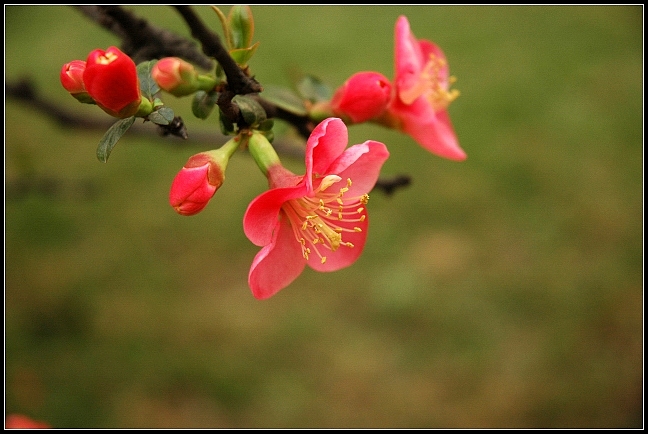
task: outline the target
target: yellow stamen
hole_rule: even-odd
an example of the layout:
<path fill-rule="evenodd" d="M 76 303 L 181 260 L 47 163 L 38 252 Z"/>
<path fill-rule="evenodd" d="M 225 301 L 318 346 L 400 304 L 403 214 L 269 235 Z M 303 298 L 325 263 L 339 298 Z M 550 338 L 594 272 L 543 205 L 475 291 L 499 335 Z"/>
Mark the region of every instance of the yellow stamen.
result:
<path fill-rule="evenodd" d="M 456 77 L 452 76 L 448 78 L 446 83 L 442 80 L 441 71 L 446 65 L 445 59 L 439 57 L 432 53 L 430 53 L 428 61 L 420 73 L 418 82 L 409 89 L 404 89 L 399 92 L 399 96 L 402 102 L 410 106 L 418 97 L 424 96 L 436 111 L 444 109 L 461 94 L 455 89 L 450 90 L 448 86 L 456 82 Z"/>
<path fill-rule="evenodd" d="M 325 249 L 335 252 L 342 246 L 353 248 L 353 243 L 343 240 L 344 233 L 355 233 L 362 232 L 362 228 L 353 224 L 365 221 L 366 215 L 365 209 L 362 205 L 366 204 L 369 198 L 367 194 L 350 198 L 345 196 L 349 191 L 352 184 L 351 178 L 346 180 L 346 186 L 341 188 L 336 192 L 328 193 L 327 189 L 342 179 L 336 175 L 329 175 L 322 178 L 312 197 L 304 197 L 288 201 L 282 208 L 290 220 L 296 239 L 300 243 L 303 257 L 308 260 L 311 254 L 315 254 L 319 257 L 322 264 L 326 262 L 327 256 L 323 255 L 321 249 Z"/>

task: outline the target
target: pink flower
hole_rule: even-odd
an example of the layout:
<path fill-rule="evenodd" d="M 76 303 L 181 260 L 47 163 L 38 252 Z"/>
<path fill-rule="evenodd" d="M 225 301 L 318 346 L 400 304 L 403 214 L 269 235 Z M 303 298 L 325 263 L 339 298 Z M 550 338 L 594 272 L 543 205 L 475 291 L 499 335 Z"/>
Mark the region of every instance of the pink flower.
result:
<path fill-rule="evenodd" d="M 382 74 L 375 72 L 359 72 L 350 77 L 341 87 L 337 89 L 331 101 L 331 107 L 334 114 L 346 120 L 349 120 L 354 123 L 360 123 L 368 121 L 382 114 L 385 110 L 390 99 L 391 89 L 391 85 L 388 79 Z"/>
<path fill-rule="evenodd" d="M 139 83 L 135 64 L 131 58 L 115 47 L 109 47 L 106 51 L 98 49 L 92 51 L 87 58 L 85 70 L 83 74 L 83 81 L 87 92 L 104 111 L 114 117 L 125 118 L 135 115 L 139 109 L 141 98 Z"/>
<path fill-rule="evenodd" d="M 306 173 L 302 176 L 293 174 L 278 163 L 270 166 L 267 171 L 270 189 L 253 200 L 248 207 L 244 217 L 244 231 L 249 240 L 262 248 L 256 256 L 250 270 L 248 282 L 254 296 L 259 299 L 268 298 L 287 286 L 299 276 L 307 264 L 316 271 L 326 272 L 339 270 L 350 265 L 360 256 L 366 241 L 368 222 L 366 206 L 369 192 L 375 185 L 382 165 L 389 155 L 384 144 L 372 140 L 345 149 L 349 140 L 346 125 L 339 118 L 327 118 L 314 129 L 307 142 L 305 161 Z"/>
<path fill-rule="evenodd" d="M 449 86 L 454 80 L 449 74 L 446 57 L 438 46 L 426 40 L 417 40 L 411 31 L 409 23 L 405 16 L 399 16 L 395 28 L 395 68 L 394 95 L 387 109 L 392 122 L 398 128 L 413 137 L 418 143 L 431 152 L 445 158 L 460 161 L 466 159 L 466 154 L 460 147 L 446 108 L 460 93 L 456 90 L 449 90 Z"/>

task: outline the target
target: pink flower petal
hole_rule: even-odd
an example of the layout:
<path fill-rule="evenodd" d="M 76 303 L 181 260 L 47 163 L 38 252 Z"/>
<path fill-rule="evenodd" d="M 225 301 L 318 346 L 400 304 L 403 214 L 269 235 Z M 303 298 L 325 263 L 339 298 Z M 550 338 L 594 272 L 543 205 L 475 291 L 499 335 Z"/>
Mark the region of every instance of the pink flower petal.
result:
<path fill-rule="evenodd" d="M 277 224 L 281 207 L 287 200 L 303 196 L 305 193 L 305 185 L 299 185 L 301 186 L 270 189 L 255 198 L 249 205 L 245 213 L 243 221 L 244 231 L 249 240 L 256 245 L 261 246 L 265 246 L 271 242 L 274 230 Z"/>
<path fill-rule="evenodd" d="M 343 121 L 338 118 L 328 118 L 320 123 L 312 132 L 307 142 L 305 159 L 306 167 L 306 173 L 305 177 L 307 184 L 311 184 L 311 180 L 314 175 L 318 175 L 325 176 L 327 170 L 330 165 L 344 150 L 348 143 L 348 133 L 347 128 Z M 312 191 L 312 185 L 309 185 L 309 191 Z"/>
<path fill-rule="evenodd" d="M 329 169 L 330 173 L 335 173 L 342 178 L 341 183 L 346 183 L 346 179 L 352 179 L 352 184 L 345 195 L 352 197 L 361 195 L 372 190 L 379 176 L 382 166 L 389 156 L 389 153 L 386 146 L 382 143 L 374 141 L 367 141 L 365 143 L 351 146 L 333 163 Z"/>
<path fill-rule="evenodd" d="M 302 273 L 307 261 L 302 257 L 300 244 L 296 241 L 289 220 L 283 217 L 276 225 L 273 231 L 271 242 L 260 250 L 254 258 L 248 277 L 248 283 L 255 298 L 260 299 L 265 299 L 270 297 L 293 282 Z"/>

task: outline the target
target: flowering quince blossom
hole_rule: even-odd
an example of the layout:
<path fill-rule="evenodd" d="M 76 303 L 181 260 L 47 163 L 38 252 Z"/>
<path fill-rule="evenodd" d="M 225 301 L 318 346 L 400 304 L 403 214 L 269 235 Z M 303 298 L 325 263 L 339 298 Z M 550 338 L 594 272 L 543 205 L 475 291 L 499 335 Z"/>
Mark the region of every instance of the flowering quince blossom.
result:
<path fill-rule="evenodd" d="M 139 81 L 135 64 L 131 58 L 115 47 L 110 47 L 106 50 L 96 49 L 91 52 L 86 61 L 86 66 L 83 75 L 83 82 L 87 92 L 104 111 L 114 117 L 125 118 L 135 115 L 138 111 L 142 99 L 140 92 Z"/>
<path fill-rule="evenodd" d="M 307 141 L 305 159 L 306 173 L 302 176 L 295 175 L 280 164 L 277 160 L 266 168 L 270 189 L 253 200 L 247 208 L 243 221 L 245 234 L 255 244 L 263 247 L 254 259 L 249 273 L 248 282 L 254 296 L 258 299 L 268 298 L 287 286 L 299 276 L 307 264 L 316 271 L 326 272 L 339 270 L 350 265 L 360 256 L 366 240 L 368 223 L 366 206 L 369 192 L 375 185 L 382 166 L 389 154 L 385 145 L 375 141 L 369 141 L 346 148 L 348 140 L 348 129 L 340 118 L 327 118 L 315 128 Z M 252 153 L 254 142 L 251 138 L 249 146 Z"/>
<path fill-rule="evenodd" d="M 350 77 L 341 87 L 337 89 L 330 103 L 333 114 L 353 123 L 360 123 L 368 121 L 381 115 L 385 110 L 390 99 L 391 89 L 391 85 L 388 79 L 382 74 L 375 72 L 359 72 Z"/>
<path fill-rule="evenodd" d="M 48 429 L 52 427 L 44 422 L 34 420 L 28 417 L 21 414 L 11 414 L 6 416 L 5 423 L 5 429 Z"/>
<path fill-rule="evenodd" d="M 410 135 L 423 147 L 433 153 L 442 157 L 458 161 L 465 160 L 466 154 L 460 147 L 446 108 L 460 93 L 456 90 L 449 90 L 449 85 L 454 81 L 454 77 L 450 77 L 445 55 L 437 45 L 426 40 L 417 40 L 411 31 L 409 23 L 405 16 L 399 16 L 395 28 L 395 79 L 393 85 L 393 96 L 387 108 L 388 116 L 392 119 L 383 119 L 385 124 L 390 124 Z"/>
<path fill-rule="evenodd" d="M 238 147 L 238 139 L 232 139 L 217 150 L 202 152 L 191 157 L 173 180 L 170 191 L 169 200 L 171 205 L 179 214 L 187 216 L 195 215 L 204 209 L 224 181 L 226 167 L 231 156 Z"/>
<path fill-rule="evenodd" d="M 158 61 L 154 66 L 151 72 L 151 76 L 160 87 L 162 89 L 176 96 L 182 96 L 191 94 L 196 90 L 194 84 L 197 77 L 197 73 L 193 65 L 177 57 L 166 57 Z"/>
<path fill-rule="evenodd" d="M 61 85 L 74 97 L 81 102 L 88 103 L 94 103 L 94 101 L 87 92 L 83 80 L 83 76 L 86 66 L 86 62 L 82 60 L 75 60 L 63 65 L 60 75 Z"/>

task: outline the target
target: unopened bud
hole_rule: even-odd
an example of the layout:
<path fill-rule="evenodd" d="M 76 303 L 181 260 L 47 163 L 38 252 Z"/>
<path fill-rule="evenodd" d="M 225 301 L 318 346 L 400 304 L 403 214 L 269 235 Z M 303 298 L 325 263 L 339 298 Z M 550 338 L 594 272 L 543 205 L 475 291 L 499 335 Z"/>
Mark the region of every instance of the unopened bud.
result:
<path fill-rule="evenodd" d="M 381 115 L 385 110 L 389 101 L 391 93 L 391 85 L 388 79 L 382 74 L 375 72 L 359 72 L 350 77 L 335 93 L 330 103 L 333 113 L 337 116 L 354 123 L 359 123 L 368 121 Z"/>
<path fill-rule="evenodd" d="M 229 141 L 219 149 L 200 153 L 192 156 L 172 181 L 169 198 L 171 205 L 179 214 L 189 216 L 196 214 L 204 209 L 210 200 L 225 180 L 225 172 L 229 159 L 239 144 L 238 137 Z"/>

